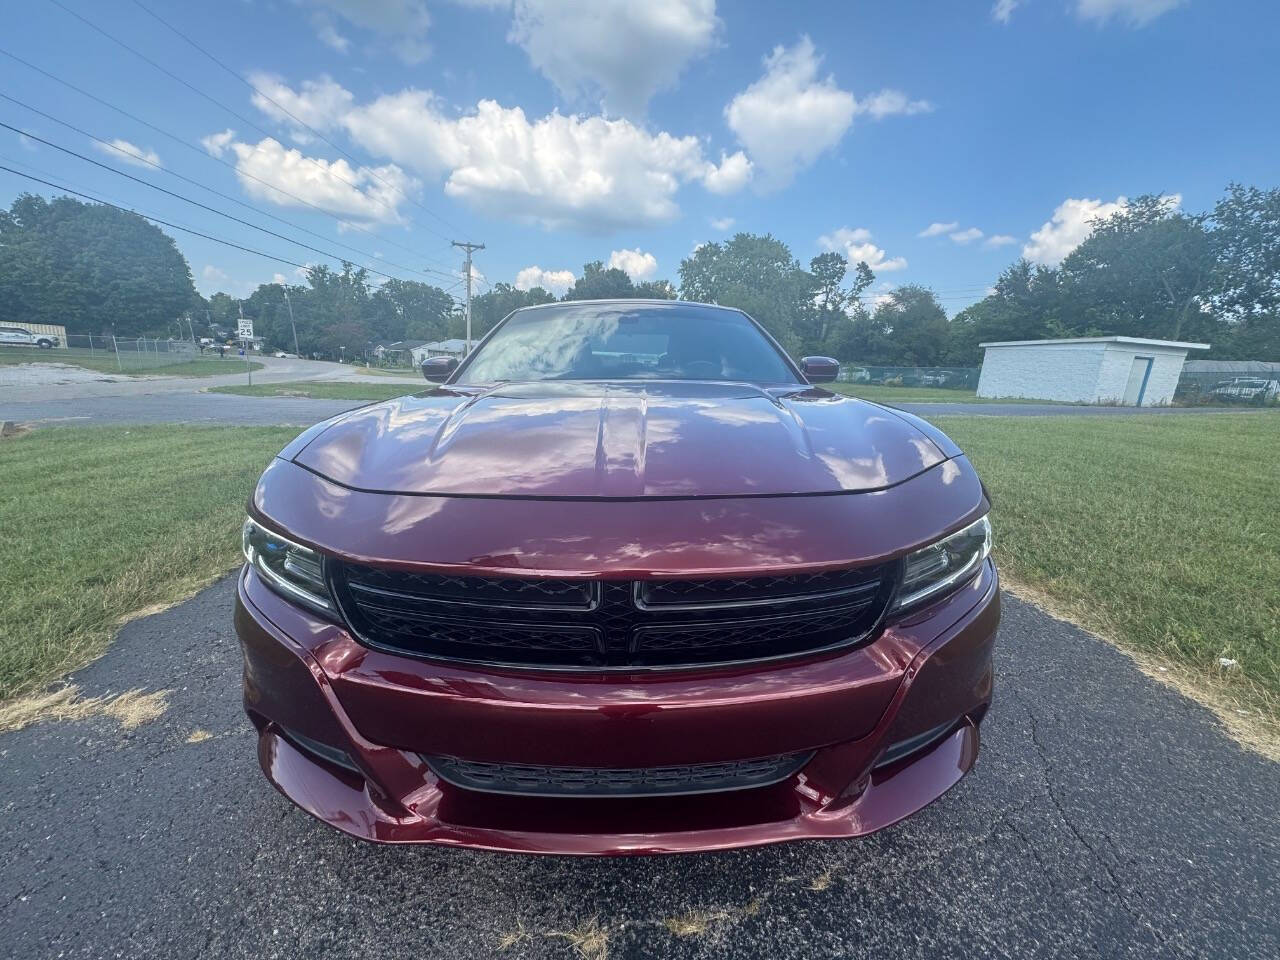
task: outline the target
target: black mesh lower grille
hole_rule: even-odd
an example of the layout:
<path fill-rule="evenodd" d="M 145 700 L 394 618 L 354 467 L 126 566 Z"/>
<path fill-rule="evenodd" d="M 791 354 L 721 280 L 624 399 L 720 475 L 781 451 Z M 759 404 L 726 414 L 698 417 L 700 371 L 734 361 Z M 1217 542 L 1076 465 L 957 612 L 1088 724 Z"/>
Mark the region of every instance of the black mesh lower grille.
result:
<path fill-rule="evenodd" d="M 445 781 L 467 789 L 508 794 L 573 797 L 639 797 L 716 792 L 755 788 L 779 782 L 795 774 L 811 757 L 812 753 L 798 753 L 753 760 L 641 768 L 609 768 L 569 767 L 474 762 L 440 757 L 426 757 L 431 768 Z"/>
<path fill-rule="evenodd" d="M 897 563 L 817 574 L 689 580 L 605 581 L 440 576 L 329 562 L 330 581 L 341 608 L 357 637 L 370 645 L 410 654 L 488 664 L 577 669 L 642 669 L 715 665 L 803 654 L 865 640 L 879 626 L 897 579 Z"/>

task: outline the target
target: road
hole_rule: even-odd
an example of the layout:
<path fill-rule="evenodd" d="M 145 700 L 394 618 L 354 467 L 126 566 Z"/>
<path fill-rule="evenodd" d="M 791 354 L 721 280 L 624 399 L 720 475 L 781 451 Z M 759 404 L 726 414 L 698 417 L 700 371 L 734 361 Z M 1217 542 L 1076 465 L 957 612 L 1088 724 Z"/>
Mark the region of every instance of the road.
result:
<path fill-rule="evenodd" d="M 42 425 L 133 424 L 154 423 L 285 424 L 308 425 L 361 403 L 349 400 L 324 400 L 290 397 L 244 397 L 206 392 L 209 387 L 246 383 L 243 371 L 224 376 L 200 378 L 157 377 L 151 378 L 94 380 L 71 383 L 21 384 L 4 382 L 5 368 L 0 366 L 0 419 Z M 400 384 L 406 394 L 425 388 L 425 382 L 412 378 L 394 378 L 366 373 L 357 367 L 324 362 L 264 358 L 265 369 L 253 372 L 254 383 L 274 383 L 307 380 Z M 996 416 L 1110 416 L 1135 414 L 1134 408 L 1103 406 L 1013 403 L 927 403 L 893 404 L 905 410 L 927 417 L 949 414 Z M 1229 409 L 1159 408 L 1140 411 L 1152 415 L 1190 415 L 1235 412 Z"/>
<path fill-rule="evenodd" d="M 803 843 L 700 856 L 608 860 L 539 858 L 442 849 L 373 847 L 351 840 L 312 821 L 274 791 L 256 769 L 253 734 L 239 707 L 239 653 L 229 624 L 234 582 L 230 577 L 178 607 L 128 625 L 107 655 L 72 678 L 86 694 L 170 690 L 168 711 L 128 734 L 106 719 L 44 723 L 0 737 L 0 859 L 0 952 L 16 958 L 401 957 L 948 957 L 1234 958 L 1280 956 L 1277 878 L 1280 873 L 1280 766 L 1244 751 L 1225 736 L 1207 711 L 1145 676 L 1112 647 L 1008 597 L 998 647 L 998 688 L 976 770 L 945 797 L 905 823 L 863 840 Z M 694 921 L 678 936 L 669 926 Z"/>

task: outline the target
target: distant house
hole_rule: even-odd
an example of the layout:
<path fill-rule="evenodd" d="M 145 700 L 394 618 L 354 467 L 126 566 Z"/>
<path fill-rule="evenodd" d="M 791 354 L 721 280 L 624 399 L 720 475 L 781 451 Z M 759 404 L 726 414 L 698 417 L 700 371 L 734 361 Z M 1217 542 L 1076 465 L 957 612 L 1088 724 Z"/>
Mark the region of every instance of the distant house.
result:
<path fill-rule="evenodd" d="M 1107 403 L 1131 406 L 1159 406 L 1171 403 L 1189 350 L 1209 350 L 1209 344 L 1168 341 L 1120 336 L 981 343 L 985 353 L 976 395 L 991 398 L 1008 397 L 1086 403 Z"/>
<path fill-rule="evenodd" d="M 416 358 L 417 352 L 427 344 L 423 341 L 410 340 L 407 341 L 381 342 L 375 345 L 372 352 L 380 361 L 388 365 L 411 366 L 415 365 L 419 362 Z"/>
<path fill-rule="evenodd" d="M 461 359 L 466 353 L 466 342 L 462 339 L 455 338 L 423 344 L 421 350 L 415 353 L 415 364 L 420 364 L 424 358 L 437 356 L 449 356 Z"/>

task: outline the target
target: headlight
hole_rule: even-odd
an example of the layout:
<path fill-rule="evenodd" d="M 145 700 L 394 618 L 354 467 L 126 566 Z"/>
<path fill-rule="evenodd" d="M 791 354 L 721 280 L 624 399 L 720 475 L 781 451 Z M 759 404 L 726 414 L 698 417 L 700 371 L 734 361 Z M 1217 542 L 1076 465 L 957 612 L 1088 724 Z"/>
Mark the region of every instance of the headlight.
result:
<path fill-rule="evenodd" d="M 257 571 L 268 585 L 286 598 L 326 614 L 333 614 L 334 606 L 324 579 L 321 557 L 315 551 L 296 543 L 257 524 L 249 518 L 245 520 L 242 535 L 243 551 L 247 562 Z"/>
<path fill-rule="evenodd" d="M 914 606 L 961 583 L 976 573 L 991 550 L 993 532 L 987 515 L 963 529 L 929 546 L 913 552 L 905 558 L 903 580 L 893 607 L 895 611 Z"/>

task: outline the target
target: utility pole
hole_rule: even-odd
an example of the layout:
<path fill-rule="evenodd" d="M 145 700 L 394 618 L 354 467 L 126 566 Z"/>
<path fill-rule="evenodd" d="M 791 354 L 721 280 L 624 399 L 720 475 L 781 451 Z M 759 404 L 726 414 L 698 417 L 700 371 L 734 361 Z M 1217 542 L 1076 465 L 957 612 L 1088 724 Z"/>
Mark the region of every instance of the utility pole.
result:
<path fill-rule="evenodd" d="M 472 255 L 474 251 L 486 249 L 484 244 L 474 244 L 467 242 L 451 241 L 452 246 L 464 249 L 466 253 L 465 268 L 466 292 L 465 314 L 466 324 L 465 347 L 466 354 L 469 355 L 472 343 L 472 328 L 471 324 L 472 314 L 471 306 L 472 292 Z"/>
<path fill-rule="evenodd" d="M 295 344 L 295 355 L 300 358 L 300 353 L 296 331 L 296 326 L 294 322 L 294 315 L 292 310 L 291 301 L 286 287 L 282 286 L 284 294 L 284 298 L 288 307 L 288 311 L 290 316 L 291 327 Z"/>

